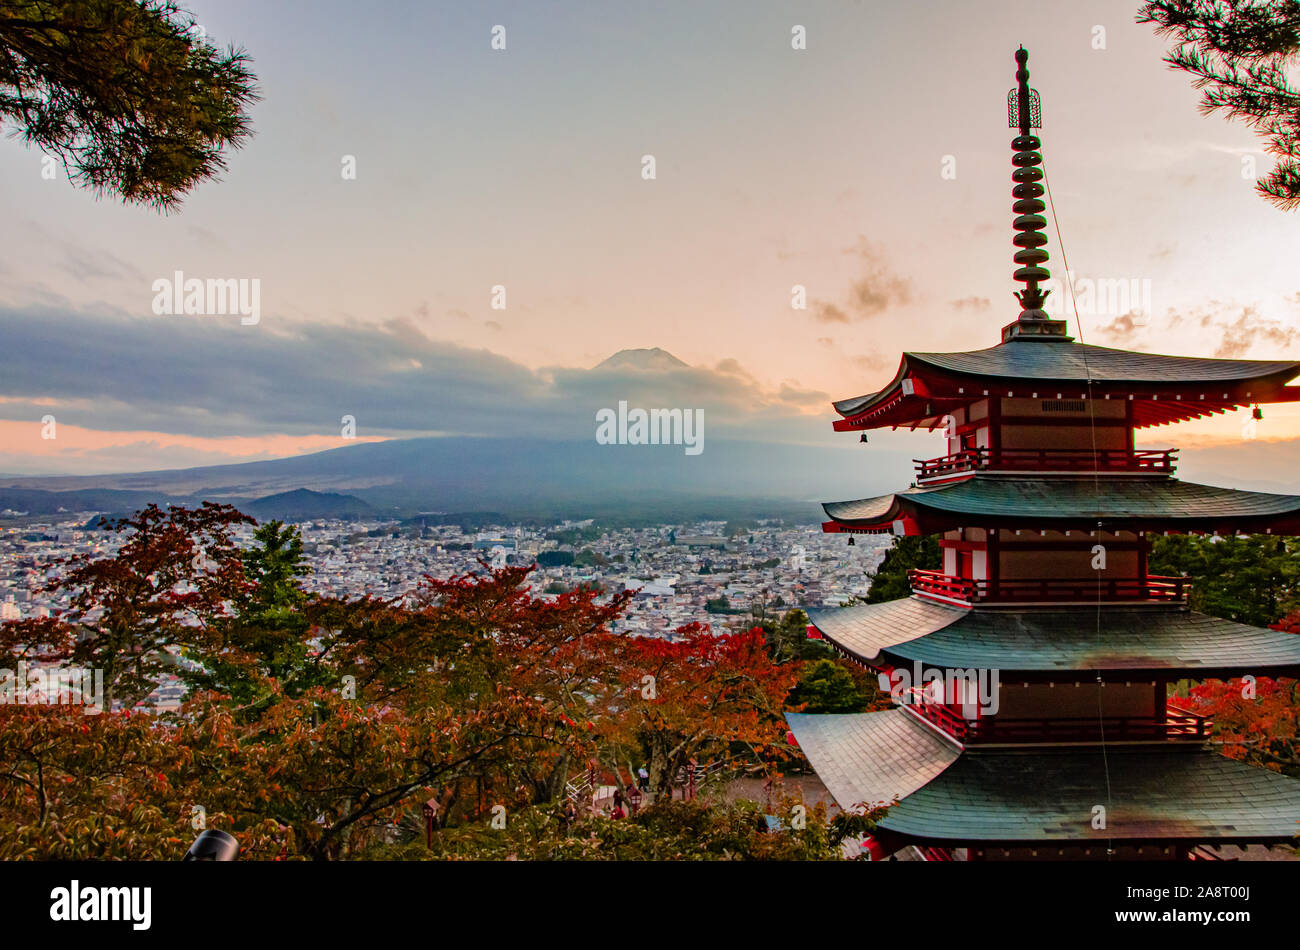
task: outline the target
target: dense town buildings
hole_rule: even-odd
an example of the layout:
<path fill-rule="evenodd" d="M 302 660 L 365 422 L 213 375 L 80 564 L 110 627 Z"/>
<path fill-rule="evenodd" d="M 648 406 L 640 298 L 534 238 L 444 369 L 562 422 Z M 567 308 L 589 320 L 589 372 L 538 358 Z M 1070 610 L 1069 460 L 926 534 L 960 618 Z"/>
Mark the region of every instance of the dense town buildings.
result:
<path fill-rule="evenodd" d="M 887 548 L 887 539 L 873 539 L 845 553 L 841 541 L 821 533 L 817 525 L 758 524 L 735 527 L 729 537 L 725 521 L 605 530 L 589 521 L 537 527 L 502 524 L 469 531 L 453 525 L 405 525 L 394 522 L 313 521 L 300 524 L 311 572 L 304 586 L 327 596 L 394 598 L 416 590 L 425 574 L 440 578 L 493 566 L 567 560 L 538 568 L 532 577 L 533 590 L 546 595 L 590 583 L 611 594 L 627 589 L 639 590 L 622 623 L 624 632 L 661 636 L 696 620 L 724 630 L 747 619 L 751 607 L 764 604 L 777 612 L 797 606 L 836 606 L 867 592 L 870 572 Z M 85 528 L 93 513 L 69 513 L 66 520 L 0 526 L 0 607 L 6 620 L 58 613 L 68 605 L 61 595 L 39 590 L 58 574 L 54 565 L 61 558 L 82 553 L 105 557 L 115 549 L 115 534 Z M 242 544 L 251 543 L 251 531 L 243 530 Z M 730 613 L 718 611 L 723 597 Z"/>

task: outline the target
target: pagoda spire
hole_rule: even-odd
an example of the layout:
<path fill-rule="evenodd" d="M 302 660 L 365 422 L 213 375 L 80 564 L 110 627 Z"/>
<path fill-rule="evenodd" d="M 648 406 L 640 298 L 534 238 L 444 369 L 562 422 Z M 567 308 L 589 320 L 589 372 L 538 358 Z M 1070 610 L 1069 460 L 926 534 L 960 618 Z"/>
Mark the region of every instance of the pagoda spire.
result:
<path fill-rule="evenodd" d="M 1047 260 L 1044 209 L 1041 163 L 1040 140 L 1031 130 L 1041 128 L 1041 107 L 1038 91 L 1029 88 L 1028 53 L 1022 45 L 1015 53 L 1017 86 L 1008 93 L 1008 123 L 1020 133 L 1012 142 L 1014 171 L 1012 175 L 1016 234 L 1012 242 L 1019 248 L 1013 258 L 1018 267 L 1013 274 L 1014 279 L 1025 284 L 1026 288 L 1015 295 L 1022 308 L 1018 320 L 1003 329 L 1003 340 L 1042 337 L 1058 339 L 1065 337 L 1065 322 L 1050 319 L 1043 306 L 1050 291 L 1040 288 L 1040 282 L 1050 279 L 1050 272 L 1042 266 Z"/>

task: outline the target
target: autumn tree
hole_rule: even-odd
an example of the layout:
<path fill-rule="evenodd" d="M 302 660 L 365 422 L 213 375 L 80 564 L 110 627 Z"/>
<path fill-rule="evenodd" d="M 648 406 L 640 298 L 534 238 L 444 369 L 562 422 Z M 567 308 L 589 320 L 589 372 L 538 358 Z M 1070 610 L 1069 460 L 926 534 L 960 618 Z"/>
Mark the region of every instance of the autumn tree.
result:
<path fill-rule="evenodd" d="M 112 556 L 74 558 L 52 582 L 72 596 L 74 606 L 64 617 L 0 624 L 0 648 L 10 661 L 75 662 L 101 667 L 121 706 L 90 717 L 74 706 L 0 705 L 0 855 L 28 857 L 176 857 L 197 828 L 195 815 L 237 836 L 247 857 L 333 860 L 390 853 L 419 838 L 421 803 L 439 802 L 439 832 L 470 838 L 500 806 L 513 818 L 542 813 L 563 799 L 566 779 L 596 757 L 617 774 L 636 757 L 651 764 L 655 792 L 671 789 L 673 774 L 692 759 L 763 762 L 789 755 L 781 712 L 800 665 L 772 663 L 761 631 L 717 636 L 695 625 L 673 642 L 612 633 L 630 594 L 602 599 L 595 590 L 578 589 L 550 598 L 533 596 L 527 568 L 482 569 L 446 579 L 428 579 L 421 589 L 393 599 L 316 597 L 302 590 L 303 565 L 296 532 L 277 524 L 258 527 L 249 550 L 234 545 L 234 530 L 249 520 L 226 506 L 206 505 L 198 510 L 149 508 L 115 525 L 123 541 Z M 140 715 L 130 708 L 168 669 L 183 669 L 193 691 L 178 716 Z M 756 855 L 783 853 L 776 839 L 751 838 L 751 819 L 719 813 L 706 819 L 721 843 L 734 829 L 738 847 Z M 654 845 L 654 824 L 636 832 L 645 853 L 677 853 L 686 835 Z"/>
<path fill-rule="evenodd" d="M 1300 3 L 1295 0 L 1153 0 L 1142 5 L 1137 22 L 1154 24 L 1157 34 L 1171 36 L 1177 44 L 1164 60 L 1172 67 L 1191 74 L 1194 86 L 1202 92 L 1200 107 L 1204 114 L 1220 113 L 1244 123 L 1266 140 L 1265 149 L 1279 159 L 1274 168 L 1256 183 L 1260 194 L 1287 211 L 1300 203 L 1300 89 L 1291 83 L 1300 49 Z"/>
<path fill-rule="evenodd" d="M 67 705 L 0 705 L 0 859 L 87 860 L 124 859 L 178 859 L 202 827 L 237 829 L 244 858 L 274 858 L 286 842 L 282 827 L 257 808 L 261 798 L 237 803 L 223 790 L 239 786 L 244 765 L 229 718 L 200 713 L 177 725 L 163 724 L 154 716 L 123 711 L 87 716 L 80 707 Z"/>
<path fill-rule="evenodd" d="M 194 18 L 169 0 L 1 0 L 0 5 L 0 123 L 62 162 L 72 181 L 98 193 L 111 193 L 129 202 L 170 209 L 198 184 L 218 176 L 225 167 L 224 152 L 241 146 L 251 132 L 247 109 L 258 97 L 247 54 L 231 46 L 223 50 L 209 42 Z"/>
<path fill-rule="evenodd" d="M 73 639 L 63 659 L 85 668 L 103 670 L 105 703 L 110 709 L 116 700 L 129 707 L 151 694 L 161 674 L 177 671 L 179 655 L 204 637 L 220 618 L 230 616 L 231 604 L 243 594 L 247 586 L 240 549 L 233 536 L 237 526 L 254 522 L 228 505 L 205 503 L 196 509 L 171 506 L 165 511 L 153 504 L 131 517 L 114 520 L 108 527 L 122 538 L 113 556 L 75 555 L 57 564 L 58 576 L 46 586 L 70 594 L 71 606 L 59 619 L 60 627 Z M 21 626 L 7 636 L 18 641 L 30 635 L 31 626 Z"/>
<path fill-rule="evenodd" d="M 485 806 L 523 807 L 563 786 L 568 763 L 594 748 L 587 696 L 602 678 L 582 655 L 622 606 L 596 604 L 593 592 L 573 592 L 552 602 L 532 598 L 522 586 L 523 568 L 436 581 L 416 606 L 370 599 L 311 601 L 299 607 L 310 621 L 292 626 L 307 646 L 300 661 L 273 669 L 269 659 L 286 656 L 282 638 L 232 640 L 229 631 L 243 629 L 224 614 L 187 638 L 189 660 L 205 670 L 221 660 L 226 693 L 213 689 L 193 695 L 175 722 L 123 712 L 88 718 L 62 707 L 0 706 L 0 801 L 10 801 L 26 823 L 93 832 L 88 816 L 100 813 L 115 835 L 131 830 L 134 844 L 118 856 L 144 857 L 190 831 L 188 812 L 195 803 L 262 856 L 286 855 L 326 860 L 357 856 L 390 841 L 400 820 L 426 798 L 452 791 L 446 807 L 456 822 L 478 821 Z M 145 566 L 169 564 L 143 536 L 128 544 L 96 574 L 134 583 L 145 607 L 158 595 L 141 577 Z M 32 628 L 9 623 L 6 642 L 31 654 Z M 247 605 L 258 600 L 256 579 L 246 579 L 229 599 Z M 150 540 L 165 534 L 151 510 L 135 519 Z M 39 630 L 56 653 L 68 626 L 47 624 Z M 85 842 L 55 845 L 41 854 L 88 855 Z M 164 628 L 150 608 L 137 613 L 148 631 Z M 260 557 L 235 553 L 225 563 L 256 565 Z M 128 722 L 133 736 L 149 738 L 134 745 L 122 738 Z M 188 524 L 185 514 L 172 512 L 166 524 Z M 301 688 L 286 691 L 277 676 L 287 677 Z M 40 848 L 39 837 L 25 836 L 26 848 Z M 276 644 L 270 653 L 258 654 L 258 643 Z M 44 793 L 52 782 L 62 798 Z M 168 550 L 186 550 L 174 538 Z"/>
<path fill-rule="evenodd" d="M 798 675 L 799 663 L 774 664 L 768 655 L 762 629 L 723 635 L 711 634 L 706 626 L 696 623 L 679 628 L 674 639 L 628 637 L 618 643 L 623 692 L 617 718 L 603 750 L 604 760 L 617 779 L 623 766 L 632 775 L 634 758 L 646 762 L 651 796 L 671 793 L 674 776 L 694 759 L 701 766 L 720 759 L 730 764 L 746 759 L 755 764 L 789 755 L 783 743 L 786 729 L 782 715 L 786 698 Z"/>
<path fill-rule="evenodd" d="M 625 596 L 600 605 L 593 591 L 571 591 L 553 600 L 533 597 L 524 582 L 528 568 L 506 568 L 429 581 L 408 603 L 367 598 L 318 600 L 304 606 L 312 649 L 292 675 L 310 687 L 297 694 L 282 689 L 261 663 L 245 668 L 250 684 L 264 677 L 267 702 L 240 741 L 244 764 L 222 783 L 222 808 L 247 802 L 291 831 L 295 852 L 321 860 L 353 856 L 393 834 L 392 826 L 428 797 L 439 799 L 442 823 L 482 820 L 485 810 L 500 804 L 511 811 L 556 798 L 573 764 L 593 750 L 590 698 L 610 682 L 594 641 L 608 636 L 607 625 L 621 613 Z"/>
<path fill-rule="evenodd" d="M 1214 741 L 1221 744 L 1224 754 L 1300 779 L 1300 687 L 1294 679 L 1275 679 L 1261 677 L 1257 679 L 1211 680 L 1191 686 L 1188 697 L 1179 701 L 1192 705 L 1198 713 L 1214 717 Z"/>
<path fill-rule="evenodd" d="M 805 807 L 797 828 L 788 819 L 803 802 L 788 798 L 774 809 L 784 819 L 773 829 L 758 802 L 746 801 L 728 802 L 704 798 L 688 801 L 663 798 L 625 819 L 580 815 L 575 822 L 566 822 L 557 808 L 535 808 L 524 811 L 503 829 L 494 830 L 482 825 L 467 825 L 441 833 L 435 841 L 434 857 L 453 860 L 564 860 L 607 861 L 840 860 L 840 843 L 870 831 L 884 814 L 878 809 L 853 823 L 830 817 L 823 802 Z M 382 857 L 425 857 L 423 841 L 379 851 Z"/>

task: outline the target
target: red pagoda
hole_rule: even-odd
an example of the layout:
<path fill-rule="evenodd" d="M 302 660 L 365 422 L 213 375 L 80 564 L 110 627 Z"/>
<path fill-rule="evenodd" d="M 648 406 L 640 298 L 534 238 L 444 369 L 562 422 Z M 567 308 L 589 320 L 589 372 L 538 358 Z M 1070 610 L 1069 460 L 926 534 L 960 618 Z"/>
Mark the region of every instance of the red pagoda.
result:
<path fill-rule="evenodd" d="M 1021 47 L 1008 113 L 1019 134 L 1012 142 L 1019 318 L 1003 328 L 1001 344 L 967 353 L 904 353 L 895 378 L 879 392 L 835 403 L 835 430 L 853 432 L 888 427 L 947 431 L 947 455 L 918 463 L 916 485 L 893 495 L 825 504 L 827 532 L 940 535 L 943 570 L 912 572 L 912 596 L 893 602 L 809 611 L 812 626 L 844 656 L 880 672 L 897 702 L 892 710 L 848 715 L 789 714 L 790 730 L 839 805 L 892 804 L 867 848 L 877 858 L 911 845 L 929 859 L 1081 858 L 1168 859 L 1214 856 L 1205 846 L 1289 843 L 1300 831 L 1300 781 L 1222 756 L 1208 742 L 1212 723 L 1167 699 L 1171 682 L 1187 679 L 1300 674 L 1300 636 L 1227 621 L 1188 610 L 1185 579 L 1152 575 L 1147 568 L 1152 536 L 1159 533 L 1300 533 L 1300 497 L 1193 485 L 1175 478 L 1176 451 L 1136 451 L 1135 430 L 1266 403 L 1300 400 L 1300 362 L 1208 359 L 1145 354 L 1076 343 L 1043 309 L 1048 277 L 1037 93 L 1028 87 L 1027 53 Z"/>

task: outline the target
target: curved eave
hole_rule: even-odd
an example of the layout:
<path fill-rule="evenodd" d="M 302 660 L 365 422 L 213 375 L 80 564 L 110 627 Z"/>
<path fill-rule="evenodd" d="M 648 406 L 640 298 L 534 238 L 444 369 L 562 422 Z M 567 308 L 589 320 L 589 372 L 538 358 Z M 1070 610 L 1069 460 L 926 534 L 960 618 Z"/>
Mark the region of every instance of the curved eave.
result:
<path fill-rule="evenodd" d="M 790 729 L 808 760 L 841 808 L 878 804 L 891 805 L 879 828 L 932 844 L 1003 843 L 1020 845 L 1096 841 L 1278 842 L 1293 839 L 1300 827 L 1300 781 L 1201 749 L 1135 748 L 963 752 L 900 708 L 881 712 L 841 715 L 786 714 Z M 1095 805 L 1106 804 L 1106 827 L 1094 828 Z"/>
<path fill-rule="evenodd" d="M 879 826 L 885 830 L 932 843 L 1013 843 L 1019 845 L 1089 841 L 1276 842 L 1292 840 L 1300 827 L 1300 781 L 1205 750 L 1115 749 L 1028 753 L 984 752 L 965 755 L 890 810 Z M 1097 804 L 1106 805 L 1105 828 L 1093 828 Z"/>
<path fill-rule="evenodd" d="M 945 412 L 987 396 L 1118 399 L 1132 402 L 1134 427 L 1143 428 L 1211 416 L 1251 404 L 1300 401 L 1300 386 L 1285 385 L 1300 374 L 1300 362 L 1213 359 L 1145 354 L 1075 343 L 1014 341 L 984 350 L 954 353 L 904 353 L 894 380 L 877 392 L 832 403 L 842 418 L 832 424 L 837 431 L 855 431 L 887 427 L 933 428 L 940 424 Z"/>
<path fill-rule="evenodd" d="M 840 415 L 847 418 L 864 414 L 900 392 L 900 384 L 907 371 L 907 354 L 903 354 L 895 377 L 881 390 L 861 396 L 835 401 L 831 405 Z"/>
<path fill-rule="evenodd" d="M 1089 383 L 1104 388 L 1120 387 L 1131 392 L 1155 390 L 1172 385 L 1195 391 L 1213 400 L 1239 386 L 1252 386 L 1262 390 L 1275 390 L 1300 374 L 1300 360 L 1241 360 L 1152 354 L 1080 343 L 1049 341 L 1011 341 L 980 350 L 948 353 L 930 352 L 906 352 L 905 361 L 913 371 L 949 375 L 992 387 L 1002 383 L 1076 386 Z"/>
<path fill-rule="evenodd" d="M 1254 532 L 1300 533 L 1300 496 L 1253 492 L 1205 486 L 1170 478 L 1112 477 L 1099 481 L 1091 477 L 1066 476 L 1032 477 L 979 474 L 959 482 L 852 501 L 823 503 L 829 520 L 823 530 L 885 531 L 900 523 L 915 522 L 917 532 L 927 534 L 962 527 L 1043 527 L 1219 533 Z"/>
<path fill-rule="evenodd" d="M 952 624 L 969 612 L 969 608 L 952 607 L 914 596 L 891 601 L 840 608 L 809 608 L 806 612 L 810 622 L 827 640 L 864 665 L 879 665 L 883 660 L 884 651 L 910 641 L 927 636 Z"/>
<path fill-rule="evenodd" d="M 961 749 L 899 708 L 877 712 L 856 714 L 786 714 L 786 719 L 798 745 L 840 807 L 850 811 L 858 806 L 889 805 L 917 791 L 954 763 Z"/>
<path fill-rule="evenodd" d="M 1135 678 L 1230 677 L 1248 673 L 1273 677 L 1300 674 L 1300 635 L 1241 624 L 1174 606 L 1103 606 L 1095 622 L 1081 623 L 1078 609 L 1040 608 L 959 608 L 912 596 L 884 603 L 808 610 L 809 620 L 829 643 L 862 664 L 878 667 L 920 664 L 921 668 L 999 670 L 1005 679 L 1050 680 L 1081 671 L 1105 671 Z"/>

